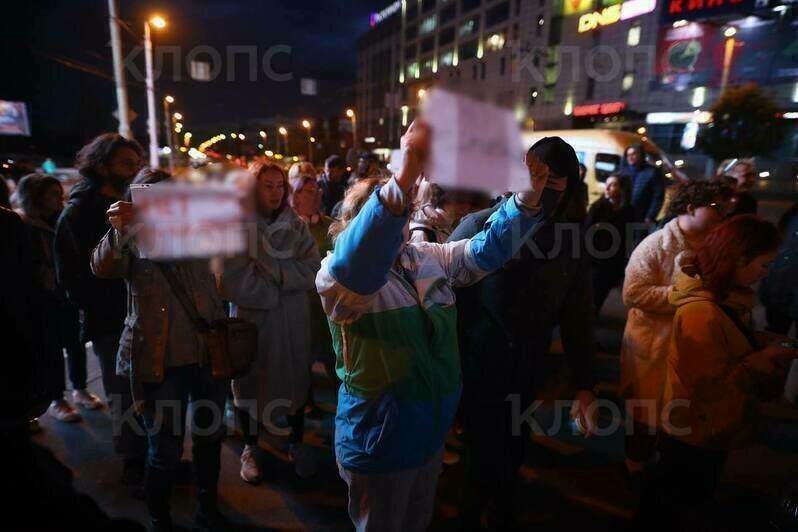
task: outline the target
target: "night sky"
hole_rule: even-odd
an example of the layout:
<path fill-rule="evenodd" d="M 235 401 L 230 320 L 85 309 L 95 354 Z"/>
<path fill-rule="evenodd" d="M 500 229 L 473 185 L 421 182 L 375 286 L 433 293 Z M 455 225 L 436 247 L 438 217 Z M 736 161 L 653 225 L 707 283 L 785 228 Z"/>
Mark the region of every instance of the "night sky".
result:
<path fill-rule="evenodd" d="M 166 92 L 178 99 L 174 109 L 184 113 L 186 130 L 211 134 L 258 118 L 311 116 L 320 118 L 340 111 L 336 108 L 353 104 L 352 91 L 355 78 L 356 38 L 368 29 L 369 13 L 382 7 L 385 2 L 358 0 L 333 1 L 288 0 L 119 0 L 121 17 L 139 37 L 143 34 L 143 21 L 155 12 L 167 18 L 169 27 L 153 33 L 154 46 L 181 46 L 182 81 L 176 80 L 170 59 L 163 65 L 162 77 L 155 82 L 158 103 Z M 116 107 L 113 81 L 80 69 L 94 70 L 109 75 L 113 75 L 106 0 L 30 0 L 5 6 L 0 22 L 3 43 L 0 99 L 27 101 L 30 108 L 33 134 L 26 147 L 41 151 L 49 145 L 54 153 L 67 152 L 98 132 L 116 129 L 116 121 L 110 114 Z M 192 48 L 201 45 L 212 47 L 222 55 L 222 73 L 215 82 L 191 81 L 185 59 Z M 130 106 L 139 116 L 132 124 L 137 137 L 142 141 L 146 135 L 146 102 L 143 79 L 139 83 L 128 76 Z M 225 46 L 257 46 L 259 67 L 257 81 L 249 81 L 248 63 L 240 56 L 233 67 L 227 62 Z M 264 53 L 272 45 L 287 45 L 292 48 L 291 55 L 277 54 L 272 63 L 277 72 L 294 74 L 290 82 L 268 80 L 260 63 Z M 301 96 L 298 88 L 301 76 L 319 79 L 319 97 Z M 136 37 L 122 29 L 122 39 L 126 53 L 139 44 Z M 0 139 L 0 148 L 21 148 L 18 140 Z M 143 73 L 144 53 L 139 54 L 135 62 Z M 235 81 L 226 80 L 231 73 Z"/>

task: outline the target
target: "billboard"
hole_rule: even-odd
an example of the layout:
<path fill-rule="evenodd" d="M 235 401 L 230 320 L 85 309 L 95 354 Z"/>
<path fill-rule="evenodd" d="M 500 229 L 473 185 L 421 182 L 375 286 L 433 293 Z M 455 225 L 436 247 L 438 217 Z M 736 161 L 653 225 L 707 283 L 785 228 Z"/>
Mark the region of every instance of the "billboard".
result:
<path fill-rule="evenodd" d="M 30 136 L 30 127 L 25 103 L 0 100 L 0 135 Z"/>
<path fill-rule="evenodd" d="M 666 0 L 661 12 L 663 22 L 672 22 L 682 20 L 688 21 L 706 19 L 718 16 L 754 11 L 757 2 L 762 0 Z"/>

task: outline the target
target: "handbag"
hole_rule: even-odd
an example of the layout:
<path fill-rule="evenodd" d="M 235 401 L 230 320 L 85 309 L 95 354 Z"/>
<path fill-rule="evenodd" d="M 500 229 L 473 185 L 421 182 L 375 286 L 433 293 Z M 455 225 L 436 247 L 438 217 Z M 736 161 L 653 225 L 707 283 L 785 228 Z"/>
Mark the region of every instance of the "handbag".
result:
<path fill-rule="evenodd" d="M 191 321 L 197 331 L 205 341 L 208 353 L 212 376 L 216 380 L 221 380 L 225 381 L 242 377 L 248 373 L 257 355 L 258 331 L 257 325 L 241 318 L 226 318 L 209 322 L 200 315 L 195 305 L 188 295 L 184 287 L 171 268 L 162 264 L 157 265 L 164 276 L 172 291 Z"/>

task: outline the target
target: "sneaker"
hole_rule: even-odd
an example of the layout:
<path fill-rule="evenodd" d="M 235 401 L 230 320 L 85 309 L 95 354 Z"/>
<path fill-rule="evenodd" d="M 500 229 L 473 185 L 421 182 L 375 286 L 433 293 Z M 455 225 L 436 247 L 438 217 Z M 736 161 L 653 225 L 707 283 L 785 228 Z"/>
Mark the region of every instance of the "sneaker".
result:
<path fill-rule="evenodd" d="M 457 464 L 460 460 L 460 455 L 457 451 L 451 450 L 447 448 L 444 448 L 443 456 L 442 460 L 443 464 L 448 465 L 452 465 Z"/>
<path fill-rule="evenodd" d="M 262 477 L 260 469 L 257 462 L 257 448 L 250 445 L 245 445 L 244 449 L 241 456 L 241 465 L 240 476 L 246 483 L 255 484 L 261 481 Z"/>
<path fill-rule="evenodd" d="M 51 403 L 47 411 L 49 415 L 59 421 L 66 422 L 76 422 L 82 420 L 80 415 L 64 398 L 59 400 L 56 400 Z"/>
<path fill-rule="evenodd" d="M 94 410 L 99 409 L 103 406 L 101 400 L 96 395 L 92 394 L 83 388 L 82 390 L 74 390 L 72 393 L 72 399 L 75 404 L 80 407 L 89 410 Z"/>
<path fill-rule="evenodd" d="M 313 477 L 317 471 L 317 465 L 313 450 L 310 446 L 300 443 L 294 443 L 289 445 L 289 459 L 294 463 L 295 471 L 298 477 L 305 479 Z"/>

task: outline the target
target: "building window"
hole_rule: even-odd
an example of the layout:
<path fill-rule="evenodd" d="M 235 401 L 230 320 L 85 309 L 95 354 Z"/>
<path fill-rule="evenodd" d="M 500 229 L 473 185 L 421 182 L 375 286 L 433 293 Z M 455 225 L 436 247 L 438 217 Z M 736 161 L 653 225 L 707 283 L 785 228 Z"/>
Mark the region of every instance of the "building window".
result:
<path fill-rule="evenodd" d="M 429 12 L 430 11 L 434 9 L 436 4 L 436 0 L 422 0 L 422 6 L 421 8 L 423 13 Z"/>
<path fill-rule="evenodd" d="M 505 43 L 505 36 L 503 32 L 498 32 L 490 35 L 486 42 L 486 46 L 489 51 L 499 51 L 504 47 Z"/>
<path fill-rule="evenodd" d="M 420 74 L 419 65 L 416 61 L 406 66 L 406 78 L 417 78 Z"/>
<path fill-rule="evenodd" d="M 422 40 L 420 44 L 420 49 L 421 53 L 426 53 L 432 51 L 434 48 L 435 39 L 433 35 Z"/>
<path fill-rule="evenodd" d="M 405 30 L 405 39 L 408 41 L 412 40 L 416 38 L 418 34 L 418 26 L 414 25 L 410 25 L 412 26 L 408 26 Z"/>
<path fill-rule="evenodd" d="M 433 63 L 434 63 L 432 58 L 426 58 L 422 60 L 423 68 L 423 73 L 425 76 L 431 74 L 433 70 Z"/>
<path fill-rule="evenodd" d="M 452 50 L 445 51 L 447 52 L 442 53 L 440 57 L 440 61 L 441 65 L 446 66 L 450 66 L 454 63 L 453 62 L 454 55 Z"/>
<path fill-rule="evenodd" d="M 455 38 L 455 28 L 452 26 L 440 32 L 438 38 L 438 42 L 439 46 L 447 45 L 453 42 Z"/>
<path fill-rule="evenodd" d="M 435 30 L 437 23 L 437 19 L 436 15 L 432 15 L 432 16 L 425 18 L 421 23 L 419 27 L 419 32 L 423 35 L 430 32 Z"/>
<path fill-rule="evenodd" d="M 476 57 L 478 49 L 478 42 L 477 38 L 472 40 L 461 44 L 458 51 L 459 61 L 464 61 Z"/>
<path fill-rule="evenodd" d="M 405 59 L 414 59 L 416 55 L 416 46 L 414 43 L 413 45 L 407 46 L 405 49 Z"/>
<path fill-rule="evenodd" d="M 463 23 L 462 23 L 459 29 L 459 33 L 460 37 L 466 37 L 475 33 L 479 30 L 479 16 L 468 19 Z"/>
<path fill-rule="evenodd" d="M 544 103 L 549 104 L 554 103 L 555 99 L 555 86 L 546 86 L 543 93 L 544 99 Z"/>
<path fill-rule="evenodd" d="M 407 2 L 406 15 L 406 21 L 411 21 L 415 19 L 418 15 L 418 5 L 416 1 Z"/>
<path fill-rule="evenodd" d="M 506 57 L 501 57 L 500 62 L 500 75 L 504 77 L 506 70 Z"/>
<path fill-rule="evenodd" d="M 461 6 L 461 13 L 466 13 L 474 9 L 478 8 L 481 4 L 481 0 L 461 0 L 460 4 Z"/>
<path fill-rule="evenodd" d="M 634 72 L 629 72 L 624 75 L 622 82 L 622 92 L 628 92 L 633 87 L 634 83 Z"/>
<path fill-rule="evenodd" d="M 631 47 L 637 46 L 640 42 L 641 32 L 641 28 L 639 24 L 635 24 L 629 29 L 627 37 L 627 45 Z"/>
<path fill-rule="evenodd" d="M 456 5 L 452 4 L 447 7 L 441 10 L 439 14 L 439 19 L 440 25 L 444 25 L 452 20 L 456 17 Z"/>
<path fill-rule="evenodd" d="M 485 17 L 486 21 L 486 26 L 489 27 L 503 22 L 509 18 L 510 14 L 510 5 L 509 0 L 508 0 L 487 10 Z"/>
<path fill-rule="evenodd" d="M 595 79 L 588 76 L 586 86 L 586 100 L 593 100 L 595 93 Z"/>

